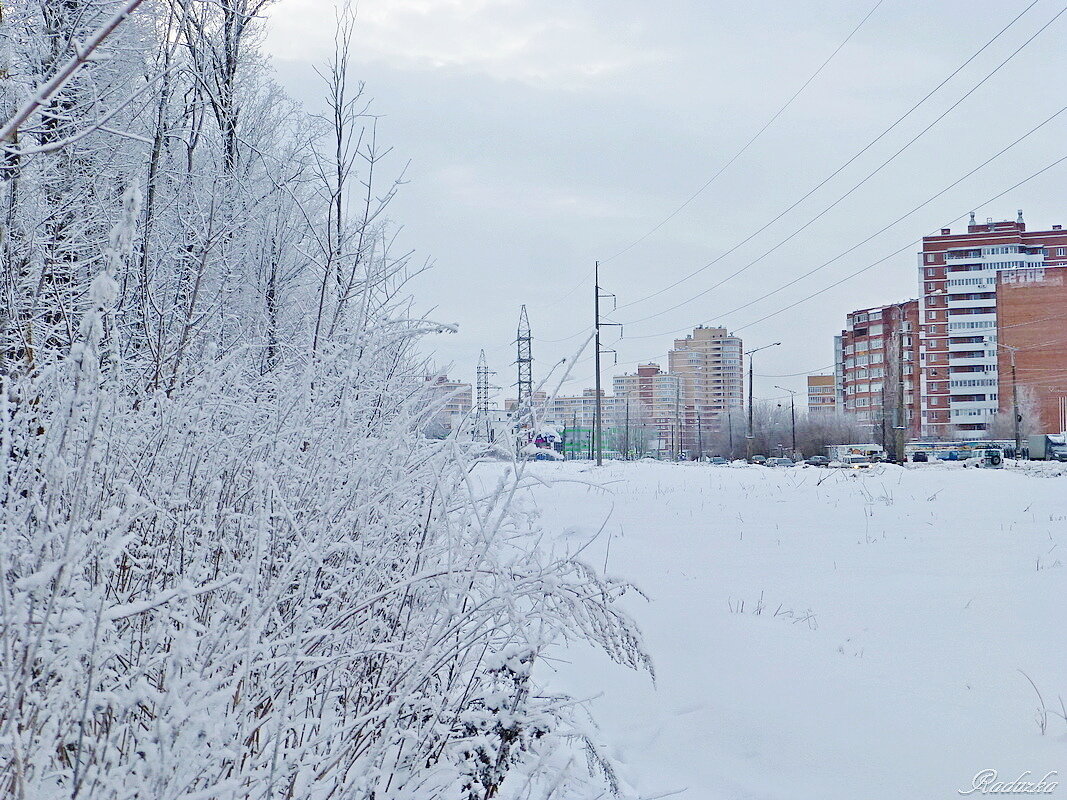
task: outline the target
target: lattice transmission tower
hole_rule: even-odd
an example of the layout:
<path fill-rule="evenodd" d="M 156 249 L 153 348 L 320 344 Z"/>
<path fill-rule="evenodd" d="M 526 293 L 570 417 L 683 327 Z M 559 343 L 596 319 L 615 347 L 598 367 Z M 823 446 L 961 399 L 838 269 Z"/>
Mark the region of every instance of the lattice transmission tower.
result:
<path fill-rule="evenodd" d="M 533 363 L 531 346 L 532 337 L 525 304 L 521 306 L 520 316 L 517 333 L 517 371 L 518 375 L 517 396 L 519 406 L 532 402 L 533 394 L 532 363 Z"/>
<path fill-rule="evenodd" d="M 479 361 L 476 374 L 477 412 L 481 415 L 487 415 L 489 410 L 490 392 L 490 377 L 495 373 L 488 368 L 484 348 L 480 353 Z"/>

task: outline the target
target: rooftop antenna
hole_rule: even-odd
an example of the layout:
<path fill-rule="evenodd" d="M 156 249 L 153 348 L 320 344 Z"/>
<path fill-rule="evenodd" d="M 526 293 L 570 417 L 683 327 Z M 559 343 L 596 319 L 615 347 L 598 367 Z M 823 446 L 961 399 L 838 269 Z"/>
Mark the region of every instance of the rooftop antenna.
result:
<path fill-rule="evenodd" d="M 532 337 L 525 304 L 521 305 L 520 315 L 517 333 L 517 365 L 518 379 L 517 388 L 519 408 L 527 402 L 532 402 L 533 390 L 532 367 L 533 362 L 531 345 Z"/>

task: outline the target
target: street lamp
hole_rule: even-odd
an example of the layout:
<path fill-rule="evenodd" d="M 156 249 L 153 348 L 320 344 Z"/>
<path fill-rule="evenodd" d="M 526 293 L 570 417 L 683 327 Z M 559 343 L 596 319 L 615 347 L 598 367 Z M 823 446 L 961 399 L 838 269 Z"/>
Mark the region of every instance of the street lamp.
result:
<path fill-rule="evenodd" d="M 746 436 L 749 451 L 751 451 L 751 442 L 754 437 L 753 426 L 753 354 L 767 348 L 783 344 L 780 341 L 746 351 L 749 358 L 748 407 L 748 430 Z M 750 457 L 752 452 L 749 452 Z"/>
<path fill-rule="evenodd" d="M 792 437 L 792 456 L 795 460 L 797 454 L 796 435 L 795 408 L 795 397 L 797 392 L 788 388 L 776 385 L 774 388 L 784 391 L 789 392 L 790 396 L 791 421 Z"/>

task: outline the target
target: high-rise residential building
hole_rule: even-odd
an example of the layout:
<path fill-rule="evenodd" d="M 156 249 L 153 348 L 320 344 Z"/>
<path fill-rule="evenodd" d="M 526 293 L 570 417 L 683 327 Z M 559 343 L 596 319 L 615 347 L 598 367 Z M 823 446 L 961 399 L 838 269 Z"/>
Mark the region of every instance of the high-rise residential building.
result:
<path fill-rule="evenodd" d="M 1067 264 L 1067 234 L 1060 225 L 1045 231 L 1027 231 L 1021 210 L 1016 220 L 976 222 L 973 212 L 966 233 L 942 229 L 939 235 L 925 237 L 919 259 L 921 332 L 921 432 L 925 437 L 985 439 L 996 413 L 1004 406 L 1000 370 L 998 300 L 998 274 L 1003 271 L 1020 272 Z M 1017 332 L 1042 317 L 1041 303 L 1026 309 L 1021 292 L 1013 293 L 1011 318 Z"/>
<path fill-rule="evenodd" d="M 428 391 L 430 405 L 434 412 L 432 419 L 435 425 L 445 432 L 456 427 L 461 419 L 470 413 L 473 407 L 473 393 L 471 384 L 452 380 L 445 375 L 426 375 L 424 386 Z"/>
<path fill-rule="evenodd" d="M 837 367 L 834 375 L 839 375 L 843 389 L 843 411 L 853 415 L 858 422 L 870 430 L 872 439 L 887 447 L 893 440 L 893 430 L 902 425 L 910 435 L 916 435 L 919 428 L 918 400 L 916 382 L 919 360 L 919 303 L 915 299 L 906 302 L 858 310 L 847 315 L 846 327 L 841 333 Z M 903 399 L 903 414 L 897 413 Z"/>
<path fill-rule="evenodd" d="M 1012 355 L 1015 362 L 1015 378 L 1020 414 L 1036 417 L 1032 421 L 1044 433 L 1058 433 L 1067 430 L 1067 265 L 1023 269 L 1001 269 L 996 274 L 996 302 L 998 354 L 997 367 L 1000 411 L 1011 416 L 1013 403 Z M 988 378 L 980 377 L 982 388 L 974 391 L 988 391 Z M 1001 434 L 1010 436 L 1011 426 L 1001 426 Z M 955 378 L 950 382 L 954 385 L 963 378 Z"/>
<path fill-rule="evenodd" d="M 835 366 L 834 371 L 835 399 L 835 406 L 837 411 L 841 411 L 845 408 L 844 393 L 844 372 L 843 337 L 840 335 L 835 335 L 834 340 Z"/>
<path fill-rule="evenodd" d="M 693 334 L 674 341 L 674 347 L 668 354 L 668 372 L 679 377 L 682 448 L 692 453 L 705 441 L 703 435 L 725 429 L 728 414 L 741 414 L 743 399 L 742 341 L 722 327 L 702 327 L 694 328 Z"/>
<path fill-rule="evenodd" d="M 533 408 L 542 415 L 547 402 L 548 396 L 547 392 L 540 390 L 534 390 L 531 395 L 531 401 Z M 513 412 L 518 409 L 519 401 L 515 398 L 507 398 L 504 403 L 505 410 Z"/>
<path fill-rule="evenodd" d="M 807 375 L 807 406 L 809 414 L 831 414 L 836 411 L 836 375 Z"/>
<path fill-rule="evenodd" d="M 544 408 L 544 417 L 547 422 L 590 431 L 595 424 L 596 406 L 596 390 L 591 388 L 583 390 L 582 396 L 557 396 L 548 400 Z M 603 417 L 602 423 L 605 428 L 613 425 L 615 397 L 607 396 L 601 390 L 601 410 Z"/>
<path fill-rule="evenodd" d="M 628 416 L 634 429 L 647 431 L 650 436 L 648 449 L 661 455 L 677 457 L 681 454 L 681 380 L 678 376 L 663 372 L 658 364 L 651 363 L 638 366 L 636 373 L 613 376 L 616 416 L 623 414 Z"/>

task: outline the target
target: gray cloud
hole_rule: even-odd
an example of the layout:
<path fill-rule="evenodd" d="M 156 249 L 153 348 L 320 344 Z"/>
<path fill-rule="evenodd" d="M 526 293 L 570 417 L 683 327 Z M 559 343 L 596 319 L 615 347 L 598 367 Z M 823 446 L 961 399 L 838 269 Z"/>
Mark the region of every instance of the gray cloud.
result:
<path fill-rule="evenodd" d="M 503 385 L 512 382 L 511 345 L 520 302 L 529 306 L 538 372 L 570 353 L 582 337 L 550 344 L 589 325 L 591 286 L 564 296 L 593 265 L 645 233 L 708 179 L 797 88 L 874 4 L 841 2 L 663 3 L 574 3 L 471 0 L 363 0 L 356 51 L 359 71 L 383 117 L 379 133 L 396 146 L 395 169 L 411 158 L 410 179 L 393 209 L 405 242 L 438 265 L 415 284 L 419 306 L 461 326 L 460 333 L 431 342 L 457 375 L 472 379 L 479 349 L 485 347 Z M 1024 7 L 1024 3 L 912 3 L 888 0 L 818 79 L 755 145 L 701 196 L 662 229 L 605 266 L 603 283 L 624 302 L 652 293 L 718 256 L 784 209 L 880 132 Z M 1064 74 L 1063 36 L 1067 23 L 1061 19 L 906 153 L 824 217 L 744 274 L 676 312 L 628 328 L 618 347 L 621 362 L 665 354 L 671 336 L 637 339 L 707 321 L 740 327 L 822 288 L 917 238 L 1064 153 L 1065 120 L 1057 122 L 900 225 L 794 287 L 734 314 L 725 313 L 839 254 L 956 179 L 1062 105 L 1059 76 Z M 689 282 L 617 317 L 627 321 L 675 305 L 758 257 L 836 199 L 943 111 L 1059 9 L 1041 2 L 1018 25 L 905 124 L 770 230 Z M 832 361 L 832 337 L 849 309 L 915 296 L 915 256 L 910 250 L 790 311 L 741 332 L 748 343 L 787 340 L 764 355 L 756 372 L 782 374 L 823 367 Z M 311 66 L 328 55 L 332 10 L 326 0 L 283 0 L 274 10 L 269 43 L 282 83 L 311 106 L 317 94 Z M 1022 206 L 1032 227 L 1063 222 L 1059 169 L 1006 196 L 978 216 L 1010 217 Z M 589 365 L 579 366 L 577 378 L 590 378 Z M 774 393 L 770 378 L 756 392 Z"/>

